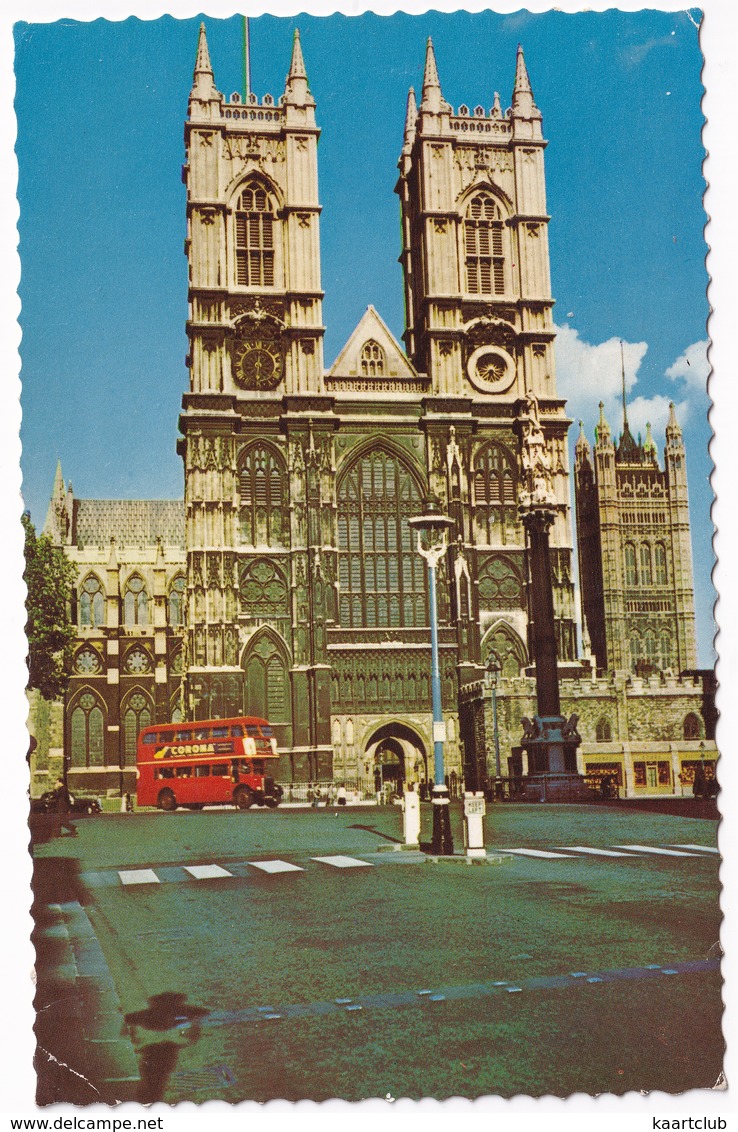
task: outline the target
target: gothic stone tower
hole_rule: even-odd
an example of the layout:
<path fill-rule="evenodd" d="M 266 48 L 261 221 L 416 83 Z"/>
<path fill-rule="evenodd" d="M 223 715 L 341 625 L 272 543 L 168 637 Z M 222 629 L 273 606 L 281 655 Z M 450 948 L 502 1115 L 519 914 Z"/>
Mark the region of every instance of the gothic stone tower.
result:
<path fill-rule="evenodd" d="M 324 427 L 309 416 L 322 414 L 323 371 L 317 168 L 318 131 L 297 32 L 284 92 L 276 104 L 271 96 L 225 99 L 215 87 L 205 32 L 202 25 L 186 126 L 187 252 L 189 267 L 189 392 L 184 396 L 179 450 L 184 459 L 188 589 L 188 691 L 191 709 L 199 719 L 246 711 L 268 715 L 277 726 L 278 744 L 300 762 L 300 776 L 321 777 L 330 773 L 330 709 L 324 623 L 332 608 L 323 579 L 334 563 L 323 561 L 322 546 L 331 543 L 330 467 L 325 464 Z M 294 766 L 279 771 L 286 777 L 297 771 Z"/>
<path fill-rule="evenodd" d="M 456 573 L 460 559 L 472 580 L 469 597 L 472 625 L 468 634 L 459 633 L 459 663 L 470 671 L 495 651 L 506 674 L 515 675 L 530 659 L 529 581 L 525 534 L 517 513 L 521 460 L 521 437 L 529 417 L 539 415 L 547 450 L 555 517 L 551 535 L 553 586 L 559 661 L 574 660 L 576 651 L 571 571 L 572 539 L 568 499 L 567 432 L 570 423 L 556 391 L 545 188 L 541 113 L 535 104 L 522 50 L 518 50 L 512 108 L 503 114 L 497 93 L 491 110 L 461 106 L 456 113 L 443 98 L 433 48 L 429 40 L 420 106 L 410 91 L 397 191 L 401 199 L 408 354 L 417 368 L 429 376 L 430 387 L 424 405 L 423 429 L 427 438 L 431 487 L 447 504 L 459 532 Z"/>
<path fill-rule="evenodd" d="M 408 319 L 407 355 L 371 306 L 328 371 L 323 372 L 315 112 L 297 35 L 283 97 L 225 101 L 215 85 L 202 30 L 186 129 L 190 286 L 190 384 L 181 418 L 188 553 L 188 687 L 191 711 L 202 718 L 246 709 L 272 720 L 285 761 L 281 779 L 341 777 L 369 786 L 379 779 L 427 780 L 432 746 L 427 582 L 406 519 L 421 512 L 424 496 L 434 491 L 456 519 L 458 539 L 439 577 L 441 663 L 449 774 L 474 775 L 483 740 L 478 682 L 484 657 L 496 650 L 507 673 L 517 674 L 529 661 L 528 571 L 524 536 L 517 511 L 521 435 L 531 412 L 539 410 L 555 495 L 554 584 L 560 659 L 574 658 L 570 523 L 567 506 L 566 415 L 555 391 L 540 118 L 519 53 L 512 110 L 453 114 L 443 101 L 430 44 L 420 109 L 411 93 L 400 172 Z"/>
<path fill-rule="evenodd" d="M 575 483 L 583 613 L 599 669 L 644 673 L 670 669 L 677 673 L 696 668 L 695 625 L 685 448 L 672 403 L 667 427 L 663 471 L 648 426 L 645 443 L 636 442 L 631 434 L 624 405 L 624 428 L 617 447 L 614 442 L 601 404 L 593 454 L 583 432 L 576 443 Z"/>

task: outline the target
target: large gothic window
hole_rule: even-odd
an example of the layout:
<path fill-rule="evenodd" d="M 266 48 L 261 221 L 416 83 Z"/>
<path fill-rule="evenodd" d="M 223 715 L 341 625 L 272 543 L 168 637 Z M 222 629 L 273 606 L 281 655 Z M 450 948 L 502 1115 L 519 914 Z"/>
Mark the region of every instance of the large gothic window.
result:
<path fill-rule="evenodd" d="M 666 585 L 668 580 L 667 571 L 666 549 L 663 543 L 657 542 L 654 549 L 655 583 L 660 586 Z"/>
<path fill-rule="evenodd" d="M 125 755 L 126 765 L 135 765 L 136 761 L 137 738 L 140 731 L 151 724 L 152 716 L 152 707 L 150 698 L 139 689 L 134 689 L 129 695 L 124 703 L 123 712 Z"/>
<path fill-rule="evenodd" d="M 640 575 L 641 585 L 646 586 L 650 586 L 652 582 L 651 550 L 648 544 L 642 543 L 640 549 Z"/>
<path fill-rule="evenodd" d="M 514 540 L 517 524 L 517 479 L 513 454 L 501 444 L 489 443 L 480 448 L 474 457 L 473 478 L 476 541 L 478 545 L 499 545 Z"/>
<path fill-rule="evenodd" d="M 79 697 L 71 715 L 71 763 L 73 767 L 87 767 L 102 766 L 104 761 L 104 717 L 99 699 L 92 691 L 85 689 Z"/>
<path fill-rule="evenodd" d="M 375 340 L 371 339 L 362 348 L 360 361 L 361 367 L 361 375 L 371 377 L 381 376 L 385 374 L 385 354 L 383 349 Z"/>
<path fill-rule="evenodd" d="M 143 580 L 138 574 L 133 574 L 128 581 L 124 593 L 124 623 L 126 627 L 135 627 L 148 623 L 148 595 Z"/>
<path fill-rule="evenodd" d="M 635 586 L 637 583 L 637 576 L 636 555 L 635 546 L 630 543 L 626 543 L 624 548 L 625 564 L 625 578 L 627 586 Z"/>
<path fill-rule="evenodd" d="M 376 448 L 357 460 L 343 477 L 338 488 L 338 523 L 340 622 L 345 627 L 419 626 L 428 624 L 425 564 L 416 550 L 407 519 L 421 511 L 421 495 L 417 484 L 409 469 L 397 456 L 382 448 Z"/>
<path fill-rule="evenodd" d="M 175 628 L 181 626 L 184 622 L 184 609 L 186 585 L 185 577 L 180 574 L 175 577 L 172 582 L 169 590 L 168 603 L 168 615 L 169 625 Z"/>
<path fill-rule="evenodd" d="M 290 721 L 290 689 L 288 667 L 285 656 L 275 640 L 268 634 L 261 634 L 248 652 L 244 665 L 246 674 L 244 710 L 249 714 L 265 718 L 274 723 L 286 722 Z"/>
<path fill-rule="evenodd" d="M 473 197 L 467 208 L 464 221 L 464 248 L 466 272 L 466 290 L 472 294 L 503 294 L 505 289 L 505 269 L 503 225 L 501 210 L 490 193 L 480 192 Z"/>
<path fill-rule="evenodd" d="M 103 625 L 105 621 L 105 604 L 103 591 L 99 579 L 94 575 L 89 575 L 82 584 L 79 599 L 79 625 L 86 627 L 98 627 Z"/>
<path fill-rule="evenodd" d="M 257 444 L 248 449 L 241 462 L 239 475 L 241 539 L 246 546 L 266 546 L 283 545 L 287 529 L 286 518 L 285 478 L 282 463 L 271 448 L 266 445 Z"/>
<path fill-rule="evenodd" d="M 273 287 L 275 282 L 274 253 L 274 208 L 269 194 L 258 181 L 250 181 L 240 195 L 235 212 L 236 234 L 236 280 L 239 285 L 250 286 Z"/>

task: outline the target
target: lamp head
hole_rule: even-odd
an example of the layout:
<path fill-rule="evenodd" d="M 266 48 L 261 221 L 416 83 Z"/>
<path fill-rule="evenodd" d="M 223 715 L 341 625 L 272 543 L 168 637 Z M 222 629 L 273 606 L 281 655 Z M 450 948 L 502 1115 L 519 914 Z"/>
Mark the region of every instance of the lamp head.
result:
<path fill-rule="evenodd" d="M 444 533 L 451 527 L 455 525 L 453 520 L 443 513 L 440 501 L 437 496 L 431 495 L 425 498 L 423 514 L 408 519 L 408 523 L 411 528 L 423 533 L 427 532 L 431 536 Z"/>

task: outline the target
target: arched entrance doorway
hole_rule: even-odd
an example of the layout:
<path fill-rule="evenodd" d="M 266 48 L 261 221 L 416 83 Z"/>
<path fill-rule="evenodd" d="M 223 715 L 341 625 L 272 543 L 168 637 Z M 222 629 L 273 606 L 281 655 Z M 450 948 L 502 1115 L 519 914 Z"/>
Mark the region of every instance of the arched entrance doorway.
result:
<path fill-rule="evenodd" d="M 428 759 L 423 741 L 413 729 L 399 722 L 384 724 L 371 734 L 366 744 L 364 762 L 369 788 L 376 792 L 402 794 L 407 785 L 412 784 L 417 791 L 428 781 Z"/>

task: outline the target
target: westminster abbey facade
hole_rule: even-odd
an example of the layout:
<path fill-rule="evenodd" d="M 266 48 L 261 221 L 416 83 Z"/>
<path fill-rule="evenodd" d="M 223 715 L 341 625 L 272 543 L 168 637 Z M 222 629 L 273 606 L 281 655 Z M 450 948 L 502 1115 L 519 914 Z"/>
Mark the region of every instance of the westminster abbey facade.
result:
<path fill-rule="evenodd" d="M 558 654 L 562 674 L 595 673 L 577 658 L 567 437 L 570 422 L 556 388 L 541 114 L 535 103 L 522 52 L 518 50 L 511 107 L 451 107 L 444 99 L 430 40 L 419 98 L 410 89 L 397 179 L 407 326 L 401 345 L 371 305 L 330 368 L 324 366 L 318 194 L 318 124 L 297 32 L 282 97 L 225 98 L 216 85 L 203 25 L 200 35 L 186 131 L 189 387 L 184 394 L 178 448 L 184 464 L 185 505 L 157 531 L 156 501 L 126 504 L 140 527 L 129 539 L 113 529 L 116 517 L 75 499 L 57 482 L 46 528 L 80 566 L 78 609 L 80 641 L 64 719 L 70 771 L 96 788 L 115 787 L 117 767 L 131 788 L 136 729 L 156 719 L 213 718 L 246 712 L 270 718 L 281 753 L 280 781 L 347 780 L 369 787 L 379 779 L 422 783 L 432 777 L 429 610 L 426 572 L 407 523 L 433 494 L 454 522 L 449 554 L 439 573 L 439 634 L 448 773 L 482 785 L 489 768 L 483 676 L 494 653 L 515 715 L 529 694 L 531 651 L 527 549 L 518 509 L 522 436 L 532 414 L 541 423 L 554 516 L 550 539 Z M 82 546 L 73 524 L 88 511 L 99 527 Z"/>

